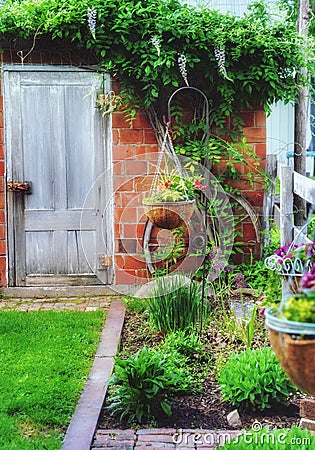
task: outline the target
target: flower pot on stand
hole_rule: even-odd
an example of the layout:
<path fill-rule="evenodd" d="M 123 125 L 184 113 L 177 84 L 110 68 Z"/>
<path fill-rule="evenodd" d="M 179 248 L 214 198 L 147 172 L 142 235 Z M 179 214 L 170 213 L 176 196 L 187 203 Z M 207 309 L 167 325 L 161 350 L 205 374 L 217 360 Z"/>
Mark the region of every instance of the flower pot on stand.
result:
<path fill-rule="evenodd" d="M 270 332 L 270 338 L 271 344 L 277 356 L 282 367 L 292 381 L 297 387 L 313 396 L 315 395 L 315 323 L 293 322 L 276 316 L 275 310 L 269 309 L 265 312 L 266 325 Z"/>
<path fill-rule="evenodd" d="M 183 224 L 191 218 L 193 214 L 195 205 L 195 200 L 191 200 L 171 202 L 152 202 L 144 200 L 143 202 L 145 213 L 150 221 L 152 223 L 160 228 L 165 229 L 171 230 L 177 228 Z"/>

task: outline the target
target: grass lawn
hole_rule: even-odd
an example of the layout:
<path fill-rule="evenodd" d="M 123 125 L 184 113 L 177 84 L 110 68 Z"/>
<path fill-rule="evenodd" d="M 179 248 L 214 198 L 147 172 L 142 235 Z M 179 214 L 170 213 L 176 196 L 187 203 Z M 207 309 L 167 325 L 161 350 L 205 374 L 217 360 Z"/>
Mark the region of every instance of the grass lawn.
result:
<path fill-rule="evenodd" d="M 23 449 L 46 450 L 57 449 L 61 447 L 63 437 L 72 415 L 93 361 L 105 319 L 105 311 L 81 312 L 66 312 L 46 311 L 34 312 L 0 311 L 0 448 L 4 450 Z"/>

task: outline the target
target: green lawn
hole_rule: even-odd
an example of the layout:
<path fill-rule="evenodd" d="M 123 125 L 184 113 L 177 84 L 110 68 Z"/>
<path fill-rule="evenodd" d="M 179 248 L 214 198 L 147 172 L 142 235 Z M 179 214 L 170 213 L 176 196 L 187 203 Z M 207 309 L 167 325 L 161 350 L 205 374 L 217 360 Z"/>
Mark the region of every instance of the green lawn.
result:
<path fill-rule="evenodd" d="M 33 312 L 1 311 L 0 316 L 0 449 L 11 450 L 22 450 L 26 449 L 43 450 L 60 449 L 64 433 L 70 420 L 90 369 L 100 336 L 100 332 L 105 322 L 105 315 L 104 311 L 82 312 L 57 312 L 53 311 Z"/>

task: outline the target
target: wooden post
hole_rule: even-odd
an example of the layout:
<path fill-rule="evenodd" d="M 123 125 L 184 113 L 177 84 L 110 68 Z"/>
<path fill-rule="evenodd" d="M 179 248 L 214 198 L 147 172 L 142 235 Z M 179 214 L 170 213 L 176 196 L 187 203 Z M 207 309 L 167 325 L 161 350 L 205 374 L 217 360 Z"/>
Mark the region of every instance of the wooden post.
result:
<path fill-rule="evenodd" d="M 292 220 L 293 208 L 293 173 L 292 168 L 288 166 L 282 165 L 280 168 L 280 241 L 281 245 L 287 245 L 291 243 L 293 239 L 293 224 Z"/>
<path fill-rule="evenodd" d="M 270 182 L 268 186 L 265 190 L 264 195 L 263 214 L 262 225 L 264 233 L 264 246 L 267 247 L 270 242 L 270 228 L 271 230 L 270 221 L 273 216 L 274 201 L 275 193 L 275 186 L 277 174 L 277 155 L 273 154 L 267 155 L 266 162 L 266 173 L 270 178 Z"/>
<path fill-rule="evenodd" d="M 297 84 L 300 85 L 297 96 L 297 100 L 295 108 L 294 147 L 294 170 L 298 173 L 305 176 L 306 172 L 306 133 L 307 119 L 306 115 L 308 103 L 308 90 L 303 84 L 303 78 L 307 76 L 307 68 L 305 67 L 300 68 L 301 75 L 296 77 Z M 297 30 L 298 34 L 304 37 L 308 37 L 309 9 L 309 0 L 299 0 L 298 9 Z M 297 195 L 294 195 L 294 222 L 296 226 L 300 226 L 304 225 L 306 217 L 306 208 L 305 201 Z"/>
<path fill-rule="evenodd" d="M 282 165 L 280 168 L 280 241 L 281 245 L 287 245 L 291 243 L 293 239 L 293 172 L 292 168 L 288 166 Z M 290 285 L 289 281 L 287 277 L 282 277 L 282 293 L 283 299 L 289 294 L 290 290 Z"/>

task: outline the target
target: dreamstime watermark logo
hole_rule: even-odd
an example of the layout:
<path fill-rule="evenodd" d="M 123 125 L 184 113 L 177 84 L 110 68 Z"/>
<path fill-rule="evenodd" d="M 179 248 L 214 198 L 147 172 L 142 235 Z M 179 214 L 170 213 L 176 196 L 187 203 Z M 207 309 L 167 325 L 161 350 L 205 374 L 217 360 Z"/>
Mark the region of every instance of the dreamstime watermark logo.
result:
<path fill-rule="evenodd" d="M 189 431 L 189 432 L 179 429 L 172 437 L 172 442 L 177 445 L 198 445 L 202 448 L 203 445 L 208 446 L 217 446 L 232 442 L 237 444 L 241 441 L 246 444 L 278 446 L 275 448 L 281 448 L 279 445 L 286 449 L 288 445 L 296 447 L 301 446 L 311 446 L 311 437 L 288 437 L 288 432 L 286 429 L 273 431 L 263 427 L 260 422 L 254 422 L 250 430 L 227 432 L 223 431 L 211 432 L 202 431 L 194 432 Z"/>
<path fill-rule="evenodd" d="M 123 264 L 119 265 L 119 261 L 126 260 L 128 256 L 133 260 L 136 267 L 146 266 L 152 272 L 157 268 L 170 267 L 169 262 L 175 258 L 184 242 L 185 250 L 171 270 L 171 275 L 184 274 L 191 279 L 203 264 L 208 251 L 207 244 L 211 240 L 212 246 L 210 261 L 211 279 L 215 279 L 225 267 L 231 252 L 234 238 L 234 224 L 233 215 L 228 196 L 214 175 L 205 167 L 186 157 L 179 156 L 181 167 L 194 167 L 193 175 L 200 178 L 207 187 L 203 193 L 209 214 L 207 228 L 205 224 L 204 205 L 195 206 L 193 217 L 185 222 L 186 230 L 182 240 L 180 240 L 178 230 L 157 229 L 147 220 L 142 203 L 151 193 L 152 178 L 159 154 L 150 153 L 144 155 L 143 159 L 125 159 L 114 164 L 114 172 L 111 167 L 101 173 L 91 186 L 86 196 L 82 211 L 80 229 L 82 251 L 91 271 L 106 284 L 106 275 L 102 280 L 102 268 L 99 263 L 102 255 L 111 256 L 104 261 L 112 261 L 112 271 L 125 272 L 128 279 L 128 284 L 140 285 L 138 276 L 132 274 Z M 95 252 L 91 246 L 91 236 L 95 228 Z M 137 173 L 137 165 L 145 167 L 145 173 Z M 119 292 L 121 288 L 115 284 L 112 288 Z M 111 179 L 114 183 L 114 190 L 110 189 Z M 122 255 L 122 258 L 114 258 L 114 255 Z M 98 259 L 94 260 L 97 253 Z"/>

